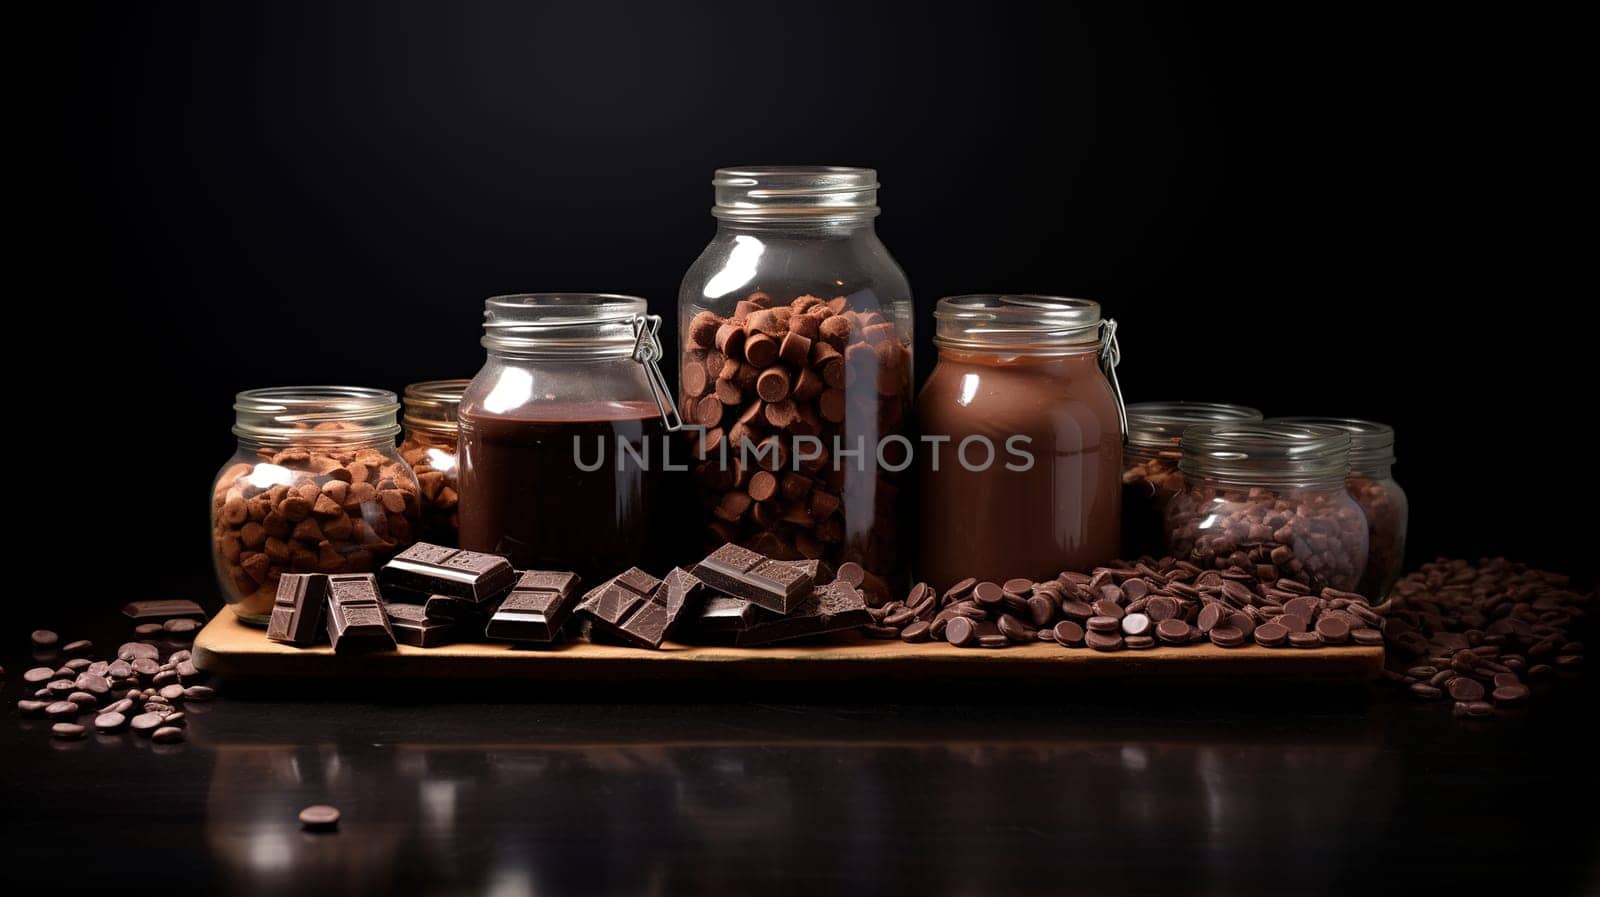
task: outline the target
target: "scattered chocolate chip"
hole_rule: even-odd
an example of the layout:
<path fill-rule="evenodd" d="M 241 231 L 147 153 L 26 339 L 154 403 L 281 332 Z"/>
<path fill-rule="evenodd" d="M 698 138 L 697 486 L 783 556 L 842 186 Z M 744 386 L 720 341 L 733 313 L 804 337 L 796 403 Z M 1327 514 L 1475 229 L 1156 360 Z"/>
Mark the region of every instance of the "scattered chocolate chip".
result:
<path fill-rule="evenodd" d="M 298 817 L 301 824 L 307 831 L 326 832 L 336 830 L 340 819 L 340 811 L 335 807 L 328 805 L 311 805 L 301 810 Z"/>
<path fill-rule="evenodd" d="M 52 737 L 62 740 L 78 740 L 84 738 L 87 731 L 85 727 L 79 724 L 64 722 L 59 722 L 52 725 L 51 730 Z"/>

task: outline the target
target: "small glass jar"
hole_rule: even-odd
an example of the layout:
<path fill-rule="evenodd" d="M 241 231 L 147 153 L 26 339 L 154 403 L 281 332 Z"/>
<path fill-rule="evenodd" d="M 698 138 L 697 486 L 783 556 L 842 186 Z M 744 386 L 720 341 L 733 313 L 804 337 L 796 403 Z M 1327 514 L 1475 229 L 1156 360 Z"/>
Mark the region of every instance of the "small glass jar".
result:
<path fill-rule="evenodd" d="M 1352 441 L 1350 453 L 1351 471 L 1346 480 L 1347 490 L 1363 510 L 1368 523 L 1369 549 L 1367 565 L 1357 590 L 1375 602 L 1381 602 L 1403 571 L 1408 519 L 1408 503 L 1406 495 L 1393 476 L 1395 432 L 1387 424 L 1348 418 L 1294 417 L 1278 419 L 1286 422 L 1334 427 L 1349 432 Z"/>
<path fill-rule="evenodd" d="M 460 547 L 507 557 L 517 569 L 571 570 L 592 584 L 636 564 L 656 569 L 673 559 L 675 526 L 653 516 L 673 510 L 673 472 L 687 469 L 664 434 L 681 425 L 659 367 L 658 316 L 647 315 L 645 299 L 621 295 L 541 293 L 492 297 L 484 303 L 486 363 L 466 388 L 459 405 Z"/>
<path fill-rule="evenodd" d="M 1123 450 L 1122 495 L 1122 549 L 1126 558 L 1161 557 L 1165 551 L 1165 511 L 1170 498 L 1184 488 L 1183 474 L 1178 470 L 1180 437 L 1187 427 L 1197 423 L 1263 420 L 1261 411 L 1243 406 L 1217 403 L 1172 401 L 1134 403 L 1127 406 L 1128 437 Z"/>
<path fill-rule="evenodd" d="M 876 234 L 878 178 L 872 169 L 819 166 L 765 166 L 717 170 L 714 178 L 718 232 L 686 274 L 680 287 L 680 412 L 697 429 L 695 480 L 704 518 L 704 547 L 735 542 L 776 558 L 858 562 L 867 573 L 866 588 L 878 597 L 903 588 L 905 567 L 897 546 L 904 503 L 900 493 L 912 383 L 912 297 L 907 279 Z"/>
<path fill-rule="evenodd" d="M 938 360 L 919 396 L 921 499 L 917 577 L 942 591 L 968 575 L 997 582 L 1016 577 L 1049 581 L 1065 570 L 1086 570 L 1119 558 L 1123 425 L 1114 368 L 1117 358 L 1114 321 L 1101 319 L 1099 304 L 1088 300 L 1040 296 L 971 295 L 941 299 L 935 311 Z"/>
<path fill-rule="evenodd" d="M 407 386 L 402 399 L 404 408 L 400 453 L 416 474 L 421 490 L 421 541 L 449 546 L 459 545 L 459 494 L 457 457 L 459 436 L 458 409 L 462 395 L 471 380 L 453 379 L 421 382 Z"/>
<path fill-rule="evenodd" d="M 1170 500 L 1167 513 L 1167 542 L 1170 554 L 1208 569 L 1235 569 L 1269 583 L 1282 579 L 1297 580 L 1315 592 L 1327 587 L 1349 592 L 1357 586 L 1365 569 L 1368 551 L 1367 527 L 1363 512 L 1344 488 L 1349 469 L 1350 435 L 1338 429 L 1267 421 L 1192 425 L 1184 431 L 1179 468 L 1186 480 L 1185 488 Z"/>
<path fill-rule="evenodd" d="M 350 573 L 372 571 L 415 541 L 420 512 L 418 480 L 396 449 L 398 402 L 393 392 L 356 387 L 314 386 L 258 389 L 237 393 L 235 405 L 238 448 L 214 480 L 211 508 L 213 558 L 223 595 L 241 621 L 264 626 L 271 612 L 279 577 L 284 572 Z"/>

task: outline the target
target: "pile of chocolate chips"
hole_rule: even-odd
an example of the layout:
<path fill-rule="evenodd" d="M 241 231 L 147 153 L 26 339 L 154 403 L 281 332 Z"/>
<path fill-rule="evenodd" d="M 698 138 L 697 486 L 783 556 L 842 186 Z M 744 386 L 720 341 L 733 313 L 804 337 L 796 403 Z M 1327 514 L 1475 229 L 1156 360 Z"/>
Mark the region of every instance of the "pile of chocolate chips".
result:
<path fill-rule="evenodd" d="M 1569 577 L 1496 558 L 1473 562 L 1440 559 L 1401 579 L 1391 592 L 1391 608 L 1386 633 L 1390 648 L 1386 676 L 1407 685 L 1420 700 L 1451 699 L 1456 716 L 1477 717 L 1492 715 L 1496 707 L 1513 707 L 1526 703 L 1533 693 L 1532 685 L 1566 671 L 1576 671 L 1583 663 L 1584 645 L 1572 637 L 1592 597 L 1570 588 Z"/>
<path fill-rule="evenodd" d="M 1068 571 L 1049 581 L 1035 582 L 1022 578 L 999 583 L 964 579 L 939 596 L 925 582 L 914 587 L 906 600 L 870 609 L 875 625 L 867 628 L 867 635 L 913 641 L 943 639 L 958 647 L 1004 647 L 1009 644 L 1042 641 L 1106 651 L 1186 645 L 1208 640 L 1214 645 L 1231 648 L 1251 642 L 1264 647 L 1314 648 L 1347 644 L 1382 645 L 1385 608 L 1372 606 L 1359 594 L 1326 588 L 1315 594 L 1300 580 L 1277 577 L 1275 569 L 1242 562 L 1217 571 L 1168 556 L 1100 567 L 1088 573 Z"/>
<path fill-rule="evenodd" d="M 172 647 L 191 638 L 196 628 L 191 619 L 202 612 L 198 605 L 185 601 L 154 601 L 131 603 L 123 612 L 137 622 L 142 635 L 152 626 L 159 627 L 168 650 L 146 640 L 122 643 L 113 659 L 94 659 L 94 645 L 86 639 L 63 644 L 55 631 L 39 630 L 30 635 L 36 661 L 66 657 L 60 666 L 39 666 L 23 672 L 23 682 L 36 689 L 30 698 L 19 699 L 17 707 L 21 717 L 44 717 L 53 720 L 51 736 L 63 740 L 85 739 L 90 728 L 107 735 L 127 730 L 163 745 L 185 741 L 185 715 L 180 708 L 186 703 L 212 700 L 215 691 L 202 683 L 206 676 L 193 665 L 190 650 Z M 165 623 L 149 622 L 170 614 Z"/>

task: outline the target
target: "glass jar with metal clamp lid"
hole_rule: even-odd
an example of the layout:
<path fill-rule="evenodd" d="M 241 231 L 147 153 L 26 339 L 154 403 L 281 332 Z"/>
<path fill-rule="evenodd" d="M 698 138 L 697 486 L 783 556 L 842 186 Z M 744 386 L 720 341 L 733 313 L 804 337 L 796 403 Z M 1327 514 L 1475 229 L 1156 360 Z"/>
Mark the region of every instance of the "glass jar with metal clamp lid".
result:
<path fill-rule="evenodd" d="M 459 409 L 460 547 L 504 555 L 519 569 L 573 570 L 592 583 L 635 565 L 659 568 L 678 548 L 659 534 L 675 530 L 653 519 L 675 504 L 676 479 L 686 468 L 667 434 L 682 426 L 660 368 L 659 317 L 647 314 L 645 299 L 621 295 L 544 293 L 492 297 L 484 303 L 486 363 L 463 393 Z"/>
<path fill-rule="evenodd" d="M 1082 299 L 1023 295 L 970 295 L 941 299 L 935 311 L 938 360 L 918 398 L 921 528 L 916 576 L 942 591 L 967 576 L 998 582 L 1013 578 L 1046 581 L 1067 570 L 1086 570 L 1119 557 L 1123 439 L 1127 421 L 1114 369 L 1120 360 L 1114 319 L 1102 319 L 1099 303 Z"/>

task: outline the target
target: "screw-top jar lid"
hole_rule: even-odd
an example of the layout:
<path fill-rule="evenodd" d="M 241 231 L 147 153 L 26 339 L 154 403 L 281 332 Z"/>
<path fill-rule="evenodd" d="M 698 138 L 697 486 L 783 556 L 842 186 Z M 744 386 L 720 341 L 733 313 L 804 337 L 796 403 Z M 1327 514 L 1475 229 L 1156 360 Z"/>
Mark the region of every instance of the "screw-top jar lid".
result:
<path fill-rule="evenodd" d="M 879 185 L 875 169 L 821 165 L 750 165 L 717 169 L 714 176 L 715 205 L 712 211 L 714 218 L 744 221 L 778 221 L 799 218 L 822 220 L 864 219 L 878 216 L 877 195 Z"/>
<path fill-rule="evenodd" d="M 1088 351 L 1100 346 L 1102 321 L 1099 303 L 1086 299 L 1037 295 L 970 294 L 941 298 L 933 314 L 936 320 L 935 345 L 941 348 L 976 351 L 1004 350 L 1015 354 L 1053 354 L 1065 351 Z"/>
<path fill-rule="evenodd" d="M 1180 438 L 1189 426 L 1202 423 L 1241 421 L 1260 421 L 1264 416 L 1259 410 L 1245 406 L 1220 403 L 1177 401 L 1133 403 L 1127 406 L 1129 425 L 1128 440 L 1133 445 L 1155 448 L 1166 448 L 1178 445 Z"/>
<path fill-rule="evenodd" d="M 1393 427 L 1382 423 L 1351 418 L 1303 416 L 1273 418 L 1273 420 L 1289 423 L 1330 427 L 1347 432 L 1351 438 L 1350 458 L 1352 470 L 1360 471 L 1394 464 L 1395 459 L 1394 451 L 1395 433 Z"/>
<path fill-rule="evenodd" d="M 237 393 L 234 406 L 236 421 L 232 431 L 239 437 L 272 444 L 345 444 L 393 438 L 401 431 L 396 419 L 401 407 L 394 392 L 371 388 L 323 385 L 317 386 L 261 388 Z"/>
<path fill-rule="evenodd" d="M 1182 458 L 1178 469 L 1188 476 L 1237 486 L 1276 485 L 1290 486 L 1341 483 L 1349 471 L 1350 435 L 1337 428 L 1272 421 L 1195 424 L 1185 429 L 1181 441 Z"/>
<path fill-rule="evenodd" d="M 493 351 L 547 355 L 607 357 L 626 356 L 633 351 L 636 340 L 634 321 L 646 314 L 646 302 L 643 298 L 617 294 L 589 293 L 527 293 L 491 297 L 485 301 L 483 346 Z"/>
<path fill-rule="evenodd" d="M 409 430 L 431 432 L 453 435 L 457 432 L 459 403 L 465 390 L 471 383 L 471 379 L 450 379 L 420 382 L 408 385 L 405 389 L 402 401 L 404 406 L 403 425 Z"/>

